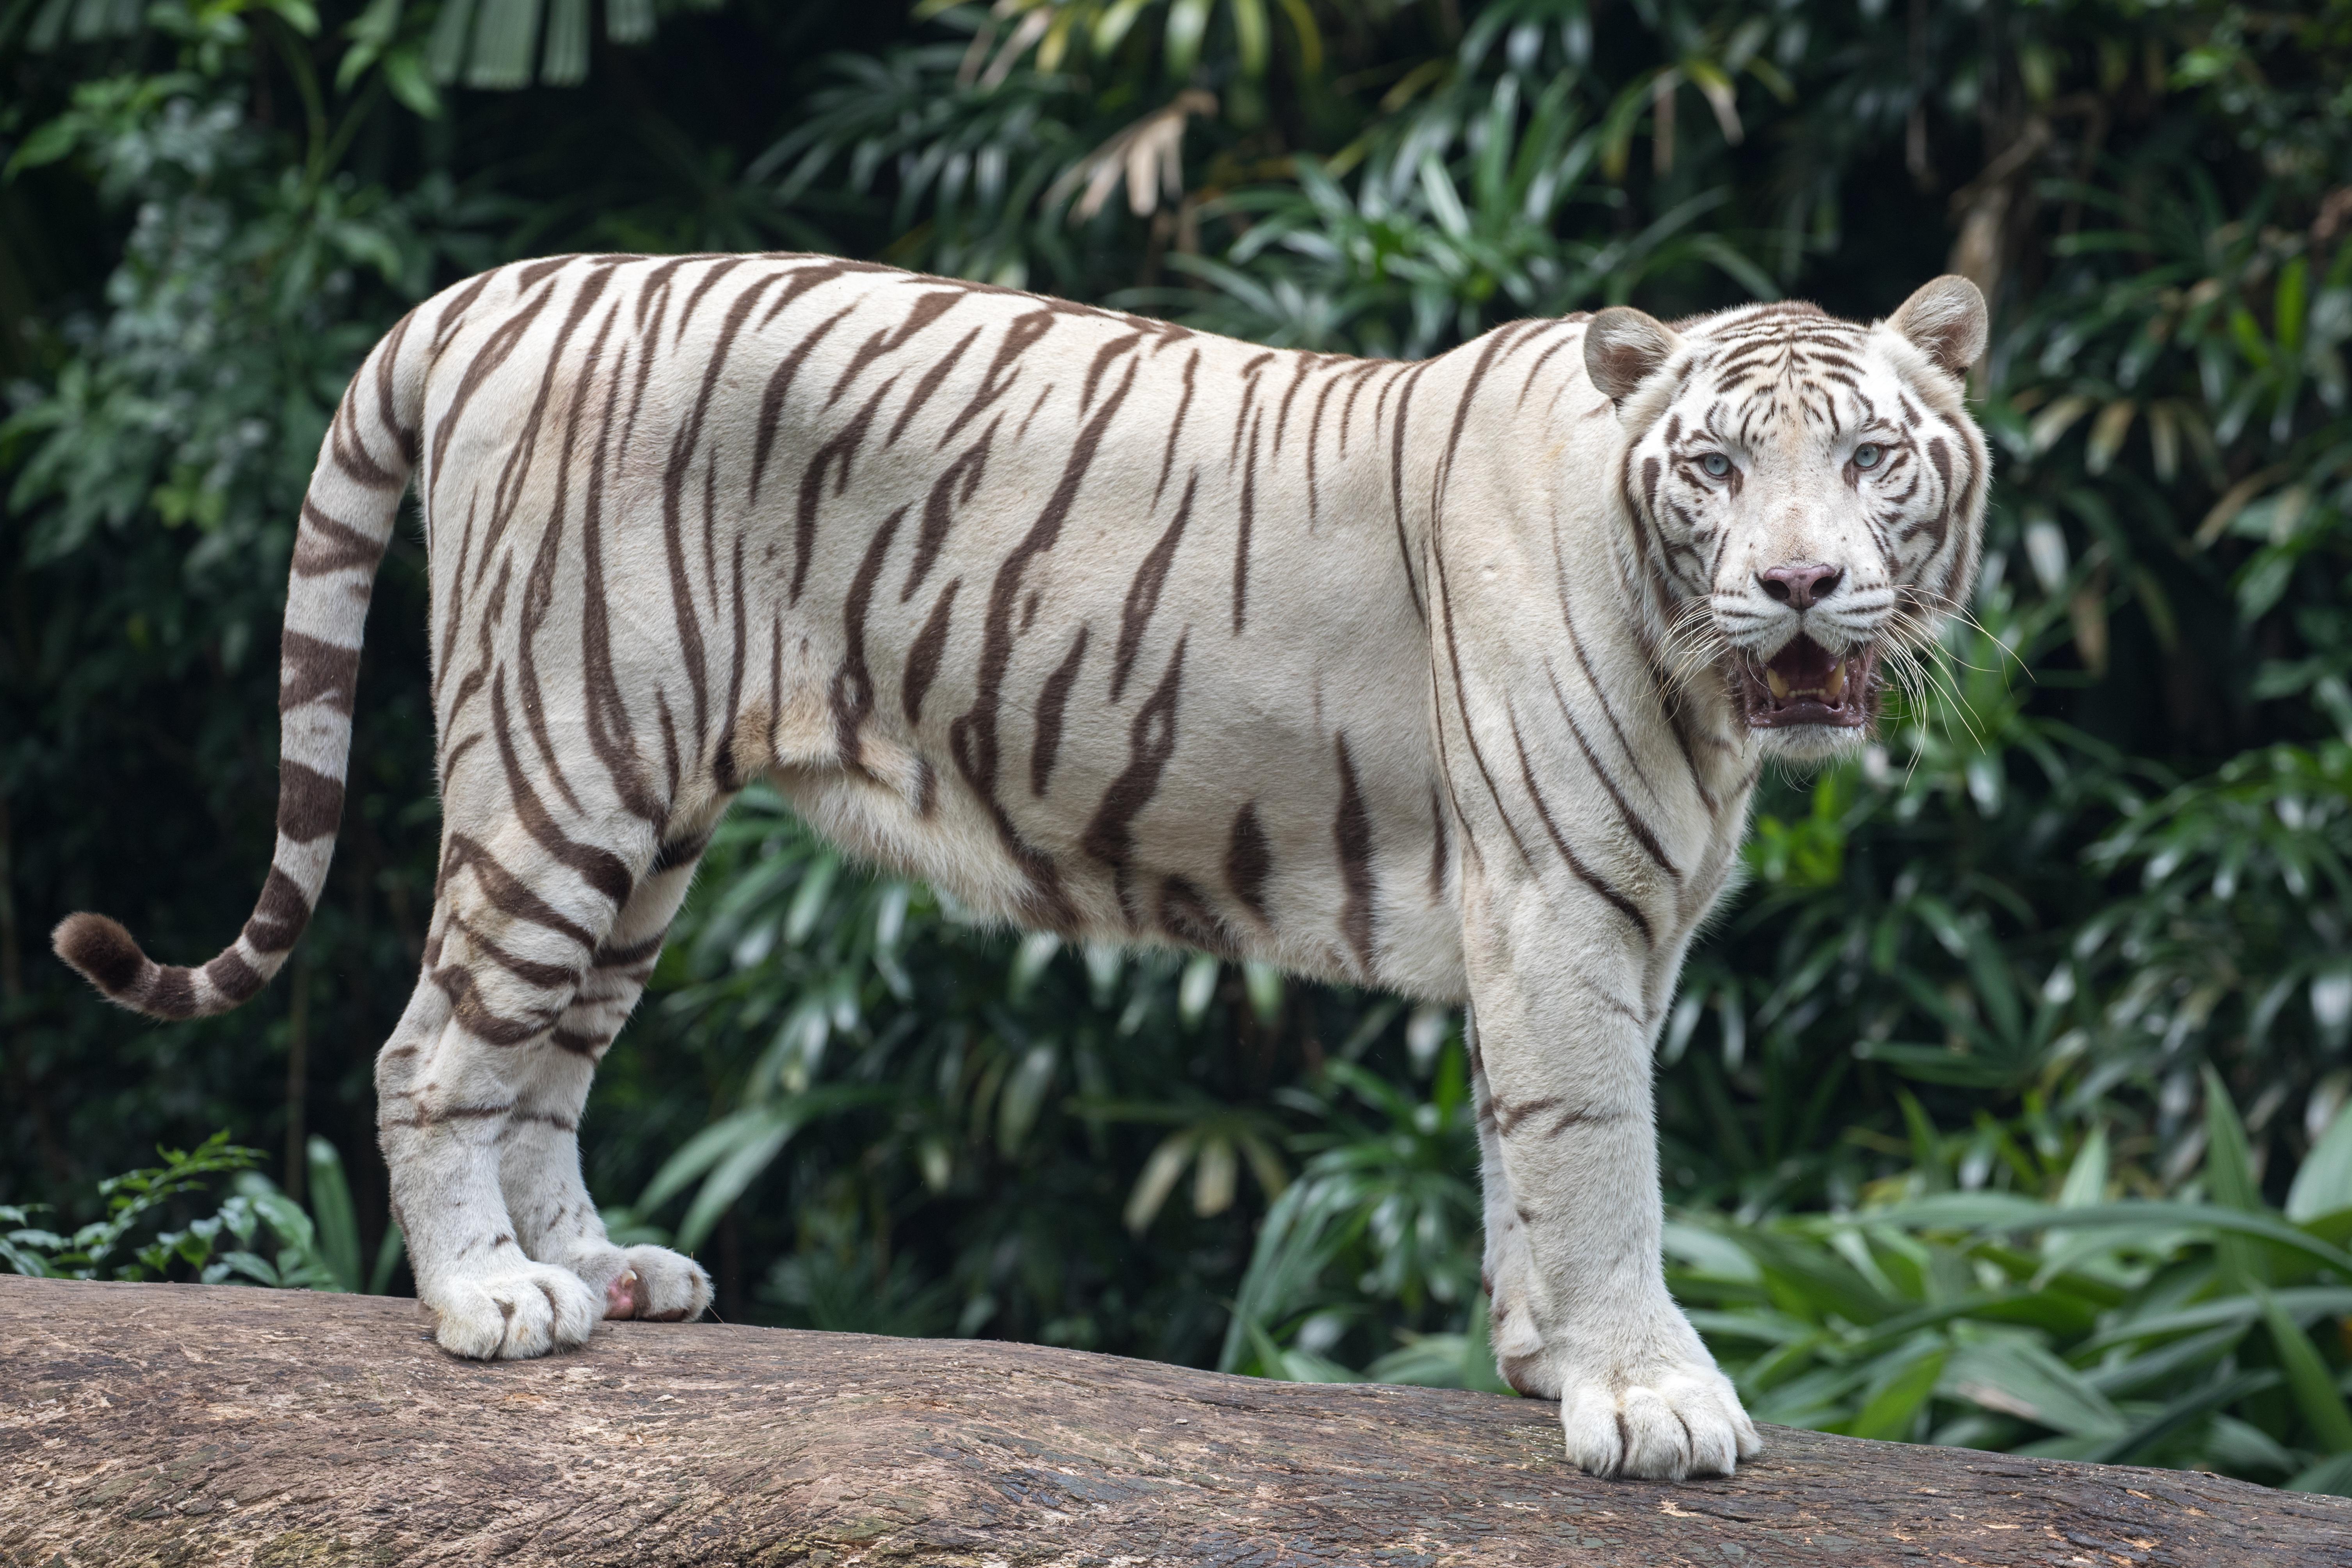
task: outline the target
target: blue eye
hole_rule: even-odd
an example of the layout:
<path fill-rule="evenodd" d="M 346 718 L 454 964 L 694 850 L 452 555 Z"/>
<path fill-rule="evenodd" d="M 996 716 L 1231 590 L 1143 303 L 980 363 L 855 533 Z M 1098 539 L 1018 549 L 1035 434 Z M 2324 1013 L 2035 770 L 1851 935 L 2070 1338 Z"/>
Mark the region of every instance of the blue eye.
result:
<path fill-rule="evenodd" d="M 1732 464 L 1726 455 L 1718 452 L 1709 452 L 1701 458 L 1701 465 L 1706 473 L 1712 477 L 1721 478 L 1729 472 Z"/>
<path fill-rule="evenodd" d="M 1875 445 L 1865 443 L 1856 447 L 1852 459 L 1857 468 L 1864 469 L 1873 468 L 1879 465 L 1883 456 L 1882 448 Z"/>

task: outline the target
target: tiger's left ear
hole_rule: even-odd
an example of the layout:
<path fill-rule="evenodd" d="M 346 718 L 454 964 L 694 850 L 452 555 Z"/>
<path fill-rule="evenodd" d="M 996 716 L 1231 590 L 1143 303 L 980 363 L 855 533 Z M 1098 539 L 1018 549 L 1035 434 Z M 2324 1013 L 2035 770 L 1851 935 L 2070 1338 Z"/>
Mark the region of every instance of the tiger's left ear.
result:
<path fill-rule="evenodd" d="M 1963 377 L 1984 352 L 1990 331 L 1986 301 L 1975 284 L 1962 276 L 1947 274 L 1921 286 L 1885 323 L 1915 345 L 1944 372 Z"/>

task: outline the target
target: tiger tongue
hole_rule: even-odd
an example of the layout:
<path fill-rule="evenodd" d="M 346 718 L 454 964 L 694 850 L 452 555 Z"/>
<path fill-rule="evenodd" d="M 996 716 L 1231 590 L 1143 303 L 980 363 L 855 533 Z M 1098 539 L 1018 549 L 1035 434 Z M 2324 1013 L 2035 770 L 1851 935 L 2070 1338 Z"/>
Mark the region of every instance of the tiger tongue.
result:
<path fill-rule="evenodd" d="M 1834 684 L 1843 687 L 1841 661 L 1809 637 L 1801 635 L 1791 639 L 1767 665 L 1768 680 L 1775 697 L 1784 699 L 1791 693 L 1815 693 L 1826 690 Z"/>

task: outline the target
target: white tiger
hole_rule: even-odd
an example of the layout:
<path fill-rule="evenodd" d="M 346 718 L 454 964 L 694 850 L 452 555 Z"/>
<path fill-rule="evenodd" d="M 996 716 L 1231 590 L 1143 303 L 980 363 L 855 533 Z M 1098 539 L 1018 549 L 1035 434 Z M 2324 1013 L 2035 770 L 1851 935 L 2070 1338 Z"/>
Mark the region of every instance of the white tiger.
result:
<path fill-rule="evenodd" d="M 394 1208 L 441 1344 L 467 1357 L 528 1357 L 586 1341 L 598 1316 L 691 1319 L 711 1298 L 703 1269 L 667 1249 L 613 1246 L 582 1182 L 574 1131 L 594 1067 L 637 998 L 712 826 L 747 779 L 766 774 L 833 840 L 1021 925 L 1114 942 L 1168 942 L 1472 1007 L 1496 1352 L 1515 1386 L 1559 1402 L 1569 1456 L 1591 1471 L 1658 1478 L 1730 1471 L 1757 1432 L 1663 1284 L 1650 1068 L 1687 942 L 1732 877 L 1751 789 L 1767 757 L 1820 758 L 1865 733 L 1885 649 L 1927 637 L 1972 580 L 1990 464 L 1959 379 L 1985 343 L 1984 303 L 1966 280 L 1939 278 L 1874 327 L 1772 304 L 1664 326 L 1632 310 L 1513 323 L 1421 363 L 1275 351 L 1032 295 L 814 256 L 594 257 L 507 266 L 437 295 L 382 340 L 339 406 L 302 510 L 285 615 L 278 845 L 267 887 L 237 942 L 201 969 L 157 966 L 114 921 L 83 913 L 58 928 L 57 950 L 116 1002 L 168 1019 L 234 1007 L 275 973 L 317 902 L 338 824 L 363 622 L 374 570 L 413 476 L 429 550 L 444 850 L 421 979 L 376 1070 Z"/>

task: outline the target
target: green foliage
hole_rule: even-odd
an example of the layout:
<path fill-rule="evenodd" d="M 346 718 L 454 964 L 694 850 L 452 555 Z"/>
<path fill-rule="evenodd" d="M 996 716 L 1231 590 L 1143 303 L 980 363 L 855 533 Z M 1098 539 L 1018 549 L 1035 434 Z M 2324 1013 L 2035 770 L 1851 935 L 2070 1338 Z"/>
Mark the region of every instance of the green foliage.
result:
<path fill-rule="evenodd" d="M 2173 1200 L 2112 1200 L 2111 1148 L 2103 1129 L 2051 1155 L 2023 1152 L 1981 1191 L 1918 1194 L 1916 1182 L 1887 1183 L 1856 1210 L 1742 1225 L 1714 1215 L 1687 1215 L 1669 1225 L 1670 1280 L 1758 1418 L 1874 1437 L 1921 1440 L 2082 1459 L 2206 1468 L 2308 1489 L 2345 1491 L 2352 1434 L 2352 1191 L 2343 1157 L 2352 1147 L 2352 1111 L 2344 1112 L 2298 1175 L 2296 1206 L 2284 1215 L 2257 1195 L 2226 1094 L 2208 1102 L 2215 1134 L 2204 1177 Z"/>
<path fill-rule="evenodd" d="M 1295 1145 L 1312 1157 L 1266 1215 L 1235 1300 L 1219 1363 L 1220 1368 L 1327 1382 L 1344 1375 L 1323 1353 L 1360 1323 L 1460 1312 L 1477 1295 L 1480 1234 L 1477 1198 L 1463 1173 L 1476 1167 L 1476 1138 L 1465 1058 L 1456 1044 L 1444 1049 L 1427 1100 L 1349 1061 L 1333 1062 L 1310 1089 L 1293 1090 L 1287 1099 L 1323 1125 L 1296 1137 Z M 1418 1335 L 1404 1345 L 1426 1362 L 1429 1335 Z M 1380 1119 L 1368 1125 L 1351 1111 L 1352 1100 Z M 1294 1347 L 1277 1352 L 1277 1336 Z"/>
<path fill-rule="evenodd" d="M 315 1217 L 252 1168 L 262 1157 L 257 1151 L 231 1144 L 225 1130 L 190 1152 L 158 1148 L 164 1163 L 109 1177 L 96 1185 L 106 1214 L 66 1237 L 30 1226 L 31 1215 L 46 1205 L 0 1205 L 0 1223 L 17 1227 L 0 1234 L 0 1259 L 14 1272 L 38 1277 L 131 1281 L 193 1279 L 203 1283 L 249 1282 L 269 1287 L 353 1291 L 360 1289 L 352 1215 L 335 1149 L 317 1139 L 309 1152 L 316 1181 Z M 209 1176 L 234 1173 L 236 1191 L 210 1215 L 191 1219 L 179 1229 L 160 1229 L 143 1245 L 132 1244 L 135 1230 L 160 1223 L 181 1197 L 204 1193 Z M 274 1258 L 263 1253 L 275 1241 Z"/>

